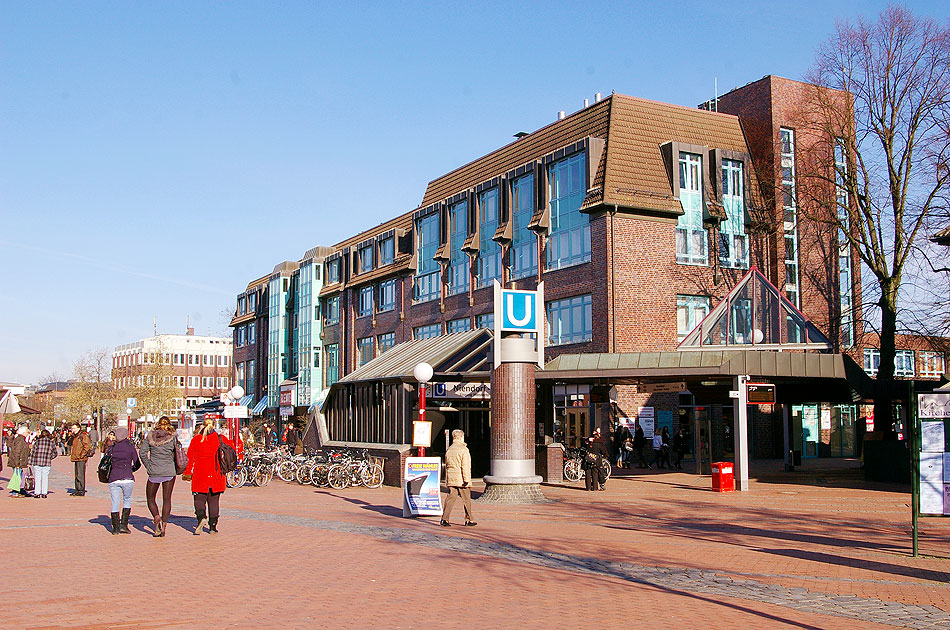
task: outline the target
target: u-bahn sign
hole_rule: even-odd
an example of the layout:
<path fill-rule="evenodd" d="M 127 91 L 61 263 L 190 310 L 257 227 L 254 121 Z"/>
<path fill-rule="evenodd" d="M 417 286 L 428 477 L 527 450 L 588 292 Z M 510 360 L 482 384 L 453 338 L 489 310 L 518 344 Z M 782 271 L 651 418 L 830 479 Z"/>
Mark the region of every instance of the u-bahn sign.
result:
<path fill-rule="evenodd" d="M 537 365 L 543 368 L 544 358 L 543 350 L 544 346 L 545 320 L 543 282 L 539 283 L 535 291 L 503 289 L 496 279 L 494 283 L 494 367 L 500 366 L 501 337 L 515 333 L 535 335 L 537 352 Z"/>

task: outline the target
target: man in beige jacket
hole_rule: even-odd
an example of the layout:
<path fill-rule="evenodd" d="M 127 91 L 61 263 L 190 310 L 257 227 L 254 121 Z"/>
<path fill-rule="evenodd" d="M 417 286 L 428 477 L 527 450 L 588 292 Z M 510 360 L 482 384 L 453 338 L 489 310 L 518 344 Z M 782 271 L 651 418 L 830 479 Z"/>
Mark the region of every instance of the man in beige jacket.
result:
<path fill-rule="evenodd" d="M 445 456 L 446 482 L 448 493 L 440 525 L 447 527 L 451 525 L 449 521 L 456 499 L 461 498 L 464 508 L 466 526 L 473 526 L 477 524 L 472 517 L 471 495 L 470 491 L 471 481 L 471 455 L 464 441 L 464 432 L 460 429 L 454 429 L 452 433 L 453 444 L 447 449 Z"/>

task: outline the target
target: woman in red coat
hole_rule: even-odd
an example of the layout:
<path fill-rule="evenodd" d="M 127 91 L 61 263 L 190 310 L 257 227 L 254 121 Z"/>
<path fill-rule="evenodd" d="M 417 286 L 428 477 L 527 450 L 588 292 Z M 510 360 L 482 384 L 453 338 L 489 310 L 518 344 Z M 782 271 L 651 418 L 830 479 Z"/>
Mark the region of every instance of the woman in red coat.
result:
<path fill-rule="evenodd" d="M 192 440 L 187 451 L 188 464 L 183 475 L 184 480 L 191 480 L 197 525 L 194 535 L 200 535 L 205 525 L 209 527 L 209 533 L 218 533 L 216 528 L 219 518 L 219 510 L 220 496 L 226 488 L 226 479 L 219 469 L 217 455 L 220 443 L 232 444 L 228 439 L 219 435 L 214 429 L 214 421 L 208 418 Z"/>

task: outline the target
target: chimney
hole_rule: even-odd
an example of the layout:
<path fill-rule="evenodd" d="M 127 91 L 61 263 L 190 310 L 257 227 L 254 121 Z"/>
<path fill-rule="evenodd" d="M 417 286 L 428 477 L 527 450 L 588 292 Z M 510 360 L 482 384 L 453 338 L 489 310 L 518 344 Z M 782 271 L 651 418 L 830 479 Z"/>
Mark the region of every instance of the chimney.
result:
<path fill-rule="evenodd" d="M 597 103 L 601 101 L 602 99 L 602 93 L 598 92 L 594 94 L 594 102 Z"/>
<path fill-rule="evenodd" d="M 590 107 L 589 106 L 589 99 L 585 98 L 584 101 L 584 108 Z"/>
<path fill-rule="evenodd" d="M 566 117 L 566 113 L 565 110 L 560 110 L 557 115 L 557 120 L 562 120 Z"/>
<path fill-rule="evenodd" d="M 194 336 L 195 334 L 195 329 L 192 327 L 188 327 L 186 330 L 186 335 L 190 336 Z"/>

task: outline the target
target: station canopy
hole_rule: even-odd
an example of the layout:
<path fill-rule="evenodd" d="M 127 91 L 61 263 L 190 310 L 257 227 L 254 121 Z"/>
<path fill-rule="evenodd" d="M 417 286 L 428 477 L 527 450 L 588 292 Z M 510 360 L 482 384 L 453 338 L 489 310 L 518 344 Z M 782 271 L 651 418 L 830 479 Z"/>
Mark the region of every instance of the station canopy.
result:
<path fill-rule="evenodd" d="M 753 267 L 715 308 L 689 333 L 677 347 L 678 351 L 692 351 L 716 349 L 792 350 L 831 350 L 832 345 L 828 338 L 797 309 L 757 268 Z"/>

